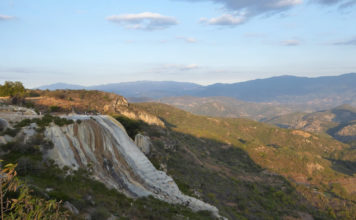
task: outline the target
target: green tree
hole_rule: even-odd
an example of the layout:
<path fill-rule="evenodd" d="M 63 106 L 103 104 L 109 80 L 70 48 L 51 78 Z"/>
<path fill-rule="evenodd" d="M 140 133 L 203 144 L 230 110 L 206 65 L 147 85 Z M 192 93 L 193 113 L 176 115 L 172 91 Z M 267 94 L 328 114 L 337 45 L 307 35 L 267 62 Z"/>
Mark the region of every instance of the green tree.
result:
<path fill-rule="evenodd" d="M 0 85 L 0 96 L 8 96 L 12 97 L 19 96 L 24 96 L 26 92 L 26 90 L 22 83 L 17 81 L 17 82 L 6 81 L 4 84 L 5 85 Z"/>

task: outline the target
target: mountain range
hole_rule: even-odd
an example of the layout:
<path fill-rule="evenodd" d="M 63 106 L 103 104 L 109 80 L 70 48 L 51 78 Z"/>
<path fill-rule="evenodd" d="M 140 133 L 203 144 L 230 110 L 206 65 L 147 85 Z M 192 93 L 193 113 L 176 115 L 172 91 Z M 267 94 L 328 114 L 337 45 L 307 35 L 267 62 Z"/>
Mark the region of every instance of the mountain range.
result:
<path fill-rule="evenodd" d="M 154 100 L 167 97 L 184 96 L 207 97 L 223 96 L 237 99 L 242 101 L 253 102 L 275 103 L 293 106 L 297 109 L 302 108 L 309 111 L 321 110 L 335 107 L 344 104 L 348 104 L 356 106 L 356 72 L 337 76 L 326 76 L 313 78 L 292 76 L 281 76 L 264 79 L 260 79 L 243 82 L 228 84 L 219 83 L 206 86 L 184 82 L 162 81 L 143 81 L 120 83 L 92 86 L 88 87 L 61 83 L 43 86 L 37 88 L 43 90 L 47 89 L 51 90 L 62 89 L 78 89 L 97 90 L 119 94 L 134 100 Z"/>

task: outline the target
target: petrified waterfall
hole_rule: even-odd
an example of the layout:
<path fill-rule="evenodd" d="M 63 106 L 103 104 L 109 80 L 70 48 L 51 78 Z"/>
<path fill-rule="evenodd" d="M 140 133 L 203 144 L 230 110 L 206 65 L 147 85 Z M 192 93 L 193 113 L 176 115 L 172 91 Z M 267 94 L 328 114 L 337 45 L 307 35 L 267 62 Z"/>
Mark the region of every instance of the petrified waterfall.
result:
<path fill-rule="evenodd" d="M 53 149 L 49 151 L 47 156 L 52 159 L 60 166 L 67 166 L 73 169 L 90 166 L 93 170 L 93 176 L 99 181 L 105 183 L 108 187 L 116 189 L 131 197 L 139 197 L 151 195 L 156 198 L 170 203 L 188 205 L 193 211 L 206 210 L 213 212 L 215 216 L 219 216 L 217 208 L 192 197 L 187 196 L 181 193 L 173 179 L 163 172 L 156 169 L 130 138 L 121 124 L 109 116 L 69 116 L 69 118 L 76 120 L 80 119 L 83 122 L 61 127 L 53 125 L 47 128 L 45 132 L 46 137 L 53 141 L 54 145 Z"/>

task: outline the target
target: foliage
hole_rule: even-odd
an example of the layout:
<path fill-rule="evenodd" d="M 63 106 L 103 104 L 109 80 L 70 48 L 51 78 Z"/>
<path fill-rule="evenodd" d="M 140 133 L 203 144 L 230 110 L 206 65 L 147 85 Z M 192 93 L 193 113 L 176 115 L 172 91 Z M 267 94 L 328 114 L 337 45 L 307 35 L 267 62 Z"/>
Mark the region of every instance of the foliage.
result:
<path fill-rule="evenodd" d="M 45 114 L 42 118 L 26 119 L 23 120 L 19 122 L 14 126 L 17 128 L 21 128 L 27 126 L 28 126 L 33 123 L 35 123 L 42 129 L 45 127 L 50 125 L 50 123 L 54 122 L 56 125 L 61 126 L 72 124 L 74 123 L 74 121 L 70 119 L 62 118 L 57 116 L 53 116 L 49 114 Z"/>
<path fill-rule="evenodd" d="M 118 121 L 125 127 L 126 131 L 130 137 L 134 140 L 136 135 L 141 131 L 142 123 L 141 121 L 134 120 L 124 116 L 115 116 L 114 118 Z"/>
<path fill-rule="evenodd" d="M 338 218 L 347 218 L 345 212 L 356 214 L 355 197 L 350 192 L 346 193 L 340 188 L 327 186 L 334 182 L 345 183 L 347 179 L 352 182 L 352 177 L 347 173 L 338 171 L 328 158 L 335 152 L 342 152 L 350 147 L 331 138 L 301 131 L 288 130 L 245 119 L 221 118 L 216 118 L 194 115 L 164 104 L 150 103 L 135 104 L 135 106 L 164 120 L 169 132 L 161 132 L 161 134 L 174 132 L 181 133 L 185 136 L 194 136 L 204 140 L 210 140 L 218 142 L 221 147 L 227 149 L 235 148 L 247 153 L 254 163 L 265 169 L 269 170 L 277 175 L 281 175 L 297 188 L 299 193 L 299 185 L 307 185 L 307 190 L 302 192 L 308 201 L 324 212 L 332 209 Z M 203 161 L 209 158 L 213 157 L 212 161 L 217 161 L 211 168 L 225 170 L 227 166 L 236 166 L 233 170 L 244 170 L 250 172 L 251 164 L 238 162 L 243 158 L 229 149 L 216 155 L 207 149 L 206 152 L 202 151 L 199 160 Z M 172 166 L 171 162 L 178 158 L 178 154 L 174 151 L 174 157 L 169 157 L 167 167 Z M 226 185 L 212 194 L 217 195 L 227 188 Z M 191 182 L 196 175 L 191 174 L 189 179 L 185 183 Z M 190 169 L 185 167 L 182 171 L 185 176 Z M 186 153 L 197 155 L 190 148 Z M 167 158 L 167 155 L 160 155 L 154 158 Z M 318 188 L 319 196 L 312 196 Z M 188 142 L 185 146 L 195 146 Z M 207 143 L 196 145 L 203 147 Z M 175 162 L 174 167 L 181 164 Z M 185 161 L 184 166 L 190 165 Z M 146 133 L 153 133 L 147 129 Z M 206 177 L 206 182 L 211 181 Z M 271 201 L 265 204 L 273 204 Z M 261 201 L 257 196 L 256 200 Z M 245 178 L 243 174 L 240 178 Z M 180 140 L 176 138 L 169 139 Z"/>
<path fill-rule="evenodd" d="M 58 106 L 50 106 L 49 109 L 50 112 L 58 112 L 62 109 Z"/>
<path fill-rule="evenodd" d="M 25 88 L 21 82 L 15 82 L 7 81 L 3 84 L 5 85 L 0 85 L 0 96 L 8 96 L 12 97 L 17 96 L 22 96 L 24 95 L 26 91 Z"/>
<path fill-rule="evenodd" d="M 28 186 L 20 181 L 17 177 L 17 172 L 15 171 L 16 165 L 14 164 L 8 164 L 0 171 L 1 189 L 1 205 L 0 203 L 1 218 L 2 220 L 11 219 L 55 219 L 66 219 L 67 213 L 60 210 L 61 203 L 54 200 L 45 200 L 31 195 L 31 191 L 32 192 Z"/>
<path fill-rule="evenodd" d="M 0 135 L 8 135 L 12 137 L 14 137 L 18 134 L 19 130 L 20 129 L 16 129 L 8 128 L 4 131 L 2 132 L 0 132 Z"/>
<path fill-rule="evenodd" d="M 181 191 L 185 194 L 197 197 L 217 207 L 222 215 L 230 219 L 281 219 L 285 216 L 297 215 L 298 212 L 307 212 L 317 219 L 328 219 L 327 214 L 318 211 L 301 196 L 286 179 L 278 175 L 270 175 L 253 161 L 245 152 L 237 148 L 231 146 L 223 149 L 224 143 L 218 142 L 210 139 L 200 138 L 166 129 L 158 127 L 146 126 L 142 130 L 152 138 L 153 146 L 149 158 L 152 161 L 158 164 L 166 164 L 168 174 L 173 177 Z M 161 133 L 160 137 L 151 137 L 156 133 Z"/>

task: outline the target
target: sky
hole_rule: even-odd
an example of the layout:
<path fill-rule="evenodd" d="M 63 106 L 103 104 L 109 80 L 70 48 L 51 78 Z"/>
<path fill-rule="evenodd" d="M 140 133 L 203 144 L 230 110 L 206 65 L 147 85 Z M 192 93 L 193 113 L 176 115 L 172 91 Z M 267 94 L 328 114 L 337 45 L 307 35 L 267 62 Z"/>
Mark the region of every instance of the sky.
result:
<path fill-rule="evenodd" d="M 193 82 L 205 85 L 219 82 L 230 83 L 281 75 L 307 76 L 312 77 L 356 72 L 356 0 L 129 0 L 60 0 L 0 0 L 0 83 L 7 81 L 21 81 L 29 88 L 60 82 L 84 85 L 93 85 L 143 80 L 160 81 L 176 81 Z"/>

